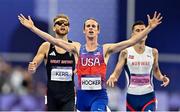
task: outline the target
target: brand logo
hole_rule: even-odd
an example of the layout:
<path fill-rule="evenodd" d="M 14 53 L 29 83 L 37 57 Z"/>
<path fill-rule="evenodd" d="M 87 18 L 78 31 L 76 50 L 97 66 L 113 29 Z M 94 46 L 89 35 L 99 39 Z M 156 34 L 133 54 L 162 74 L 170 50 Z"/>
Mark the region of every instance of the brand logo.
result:
<path fill-rule="evenodd" d="M 49 54 L 51 56 L 56 56 L 55 52 L 54 51 Z"/>

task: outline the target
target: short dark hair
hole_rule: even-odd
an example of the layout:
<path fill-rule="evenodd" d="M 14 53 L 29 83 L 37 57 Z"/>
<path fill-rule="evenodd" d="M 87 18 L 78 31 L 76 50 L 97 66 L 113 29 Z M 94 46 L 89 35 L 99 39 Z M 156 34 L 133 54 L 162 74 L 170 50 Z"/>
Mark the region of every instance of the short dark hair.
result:
<path fill-rule="evenodd" d="M 144 22 L 141 20 L 139 20 L 135 22 L 132 27 L 132 30 L 134 30 L 134 27 L 137 25 L 145 25 L 146 26 Z"/>
<path fill-rule="evenodd" d="M 93 18 L 89 18 L 85 20 L 83 28 L 85 29 L 85 25 L 86 21 L 91 20 L 97 21 L 95 22 L 99 25 L 97 27 L 98 29 L 99 30 L 100 30 L 100 26 L 97 20 Z"/>

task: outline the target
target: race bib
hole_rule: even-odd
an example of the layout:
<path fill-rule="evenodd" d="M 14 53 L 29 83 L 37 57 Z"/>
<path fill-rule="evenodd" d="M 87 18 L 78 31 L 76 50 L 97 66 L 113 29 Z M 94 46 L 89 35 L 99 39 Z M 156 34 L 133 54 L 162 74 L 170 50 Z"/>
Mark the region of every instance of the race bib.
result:
<path fill-rule="evenodd" d="M 148 85 L 150 82 L 150 76 L 131 76 L 130 84 L 133 85 L 140 85 L 138 86 Z"/>
<path fill-rule="evenodd" d="M 73 75 L 72 67 L 59 67 L 57 68 L 53 68 L 51 71 L 51 80 L 54 81 L 72 81 L 72 73 Z"/>
<path fill-rule="evenodd" d="M 81 90 L 101 90 L 102 89 L 101 82 L 101 77 L 81 77 Z"/>

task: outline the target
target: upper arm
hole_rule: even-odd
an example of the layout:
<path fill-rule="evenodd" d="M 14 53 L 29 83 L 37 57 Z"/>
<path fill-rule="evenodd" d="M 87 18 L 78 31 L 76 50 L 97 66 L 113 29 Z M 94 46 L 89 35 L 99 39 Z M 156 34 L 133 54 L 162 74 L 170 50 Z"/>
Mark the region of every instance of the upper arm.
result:
<path fill-rule="evenodd" d="M 42 43 L 37 52 L 33 60 L 33 62 L 35 62 L 39 65 L 43 60 L 44 59 L 45 59 L 47 54 L 49 50 L 50 43 L 49 42 L 46 42 Z"/>
<path fill-rule="evenodd" d="M 159 70 L 158 57 L 159 53 L 158 55 L 158 50 L 154 48 L 153 51 L 154 62 L 153 66 L 153 70 L 155 73 L 156 74 Z"/>

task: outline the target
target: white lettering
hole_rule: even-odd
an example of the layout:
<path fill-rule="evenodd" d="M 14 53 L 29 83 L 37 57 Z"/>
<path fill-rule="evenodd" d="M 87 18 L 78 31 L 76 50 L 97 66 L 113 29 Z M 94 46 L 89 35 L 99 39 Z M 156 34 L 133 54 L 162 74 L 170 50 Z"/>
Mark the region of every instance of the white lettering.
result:
<path fill-rule="evenodd" d="M 81 58 L 81 62 L 82 66 L 96 66 L 96 65 L 100 66 L 100 61 L 98 57 L 94 57 L 96 58 Z"/>

